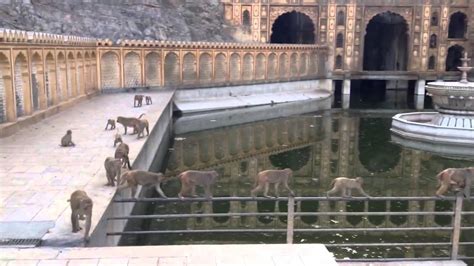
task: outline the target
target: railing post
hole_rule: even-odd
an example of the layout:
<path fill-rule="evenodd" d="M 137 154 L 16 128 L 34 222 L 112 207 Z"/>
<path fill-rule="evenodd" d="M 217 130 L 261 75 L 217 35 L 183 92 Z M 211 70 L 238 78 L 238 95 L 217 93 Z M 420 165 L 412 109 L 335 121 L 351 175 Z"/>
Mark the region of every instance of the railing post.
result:
<path fill-rule="evenodd" d="M 463 193 L 459 191 L 456 195 L 456 200 L 455 204 L 454 217 L 453 226 L 452 239 L 451 243 L 452 245 L 451 256 L 451 260 L 457 260 L 458 258 L 459 242 L 461 230 L 460 228 L 461 226 L 461 216 L 463 201 Z"/>
<path fill-rule="evenodd" d="M 295 201 L 293 196 L 290 195 L 288 198 L 288 204 L 287 227 L 287 244 L 293 244 L 293 239 L 294 219 L 294 205 Z"/>

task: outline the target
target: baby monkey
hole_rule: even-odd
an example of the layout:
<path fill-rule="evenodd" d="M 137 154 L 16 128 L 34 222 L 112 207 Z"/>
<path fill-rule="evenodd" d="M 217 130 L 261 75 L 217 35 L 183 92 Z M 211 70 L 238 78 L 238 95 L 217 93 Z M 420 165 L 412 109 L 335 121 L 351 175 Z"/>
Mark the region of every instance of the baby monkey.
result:
<path fill-rule="evenodd" d="M 147 96 L 145 97 L 146 103 L 146 105 L 151 105 L 152 104 L 152 100 L 151 96 Z"/>
<path fill-rule="evenodd" d="M 134 107 L 141 107 L 142 105 L 144 95 L 135 95 L 134 98 Z"/>
<path fill-rule="evenodd" d="M 72 232 L 74 233 L 79 231 L 82 229 L 79 225 L 79 220 L 86 220 L 84 238 L 85 242 L 89 242 L 89 235 L 91 224 L 93 202 L 86 192 L 79 190 L 75 190 L 71 195 L 69 200 L 71 209 L 71 214 Z"/>
<path fill-rule="evenodd" d="M 344 177 L 338 177 L 333 180 L 331 184 L 334 187 L 329 191 L 327 191 L 327 197 L 336 193 L 340 192 L 342 195 L 342 197 L 351 197 L 351 195 L 352 189 L 356 189 L 358 192 L 366 197 L 371 197 L 367 194 L 366 194 L 364 190 L 362 189 L 363 181 L 362 177 L 357 177 L 354 179 L 352 179 Z"/>
<path fill-rule="evenodd" d="M 61 144 L 60 146 L 64 147 L 75 146 L 75 145 L 72 141 L 72 131 L 68 129 L 66 135 L 63 136 L 61 140 Z"/>
<path fill-rule="evenodd" d="M 115 148 L 118 143 L 123 143 L 123 141 L 121 135 L 118 131 L 117 129 L 117 132 L 114 137 L 114 146 Z"/>
<path fill-rule="evenodd" d="M 109 125 L 110 125 L 110 129 L 112 130 L 116 128 L 115 121 L 114 119 L 108 119 L 105 129 L 106 131 Z"/>

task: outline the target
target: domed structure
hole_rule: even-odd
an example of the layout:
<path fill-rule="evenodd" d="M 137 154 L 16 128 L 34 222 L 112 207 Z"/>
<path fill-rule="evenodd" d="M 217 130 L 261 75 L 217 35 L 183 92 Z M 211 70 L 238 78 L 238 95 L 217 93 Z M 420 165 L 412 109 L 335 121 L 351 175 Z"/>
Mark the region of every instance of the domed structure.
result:
<path fill-rule="evenodd" d="M 392 140 L 411 147 L 430 151 L 446 155 L 467 157 L 474 156 L 474 83 L 467 80 L 467 72 L 473 68 L 467 65 L 470 60 L 466 52 L 461 60 L 463 63 L 461 67 L 457 67 L 462 71 L 462 77 L 460 82 L 449 82 L 439 81 L 428 83 L 427 86 L 428 95 L 432 97 L 434 106 L 437 112 L 424 112 L 404 113 L 395 115 L 392 119 Z"/>

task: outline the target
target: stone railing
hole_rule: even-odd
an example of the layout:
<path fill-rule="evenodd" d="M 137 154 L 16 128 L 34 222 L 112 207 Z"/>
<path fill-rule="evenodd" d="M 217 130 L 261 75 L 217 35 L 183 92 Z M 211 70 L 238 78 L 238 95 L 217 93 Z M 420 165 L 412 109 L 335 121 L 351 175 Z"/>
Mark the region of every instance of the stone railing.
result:
<path fill-rule="evenodd" d="M 108 39 L 101 39 L 4 29 L 0 29 L 0 123 L 17 121 L 19 117 L 29 116 L 38 111 L 47 110 L 69 100 L 101 90 L 118 91 L 124 88 L 150 87 L 159 88 L 168 87 L 184 89 L 189 88 L 253 84 L 324 78 L 327 72 L 326 64 L 328 55 L 328 48 L 324 46 L 310 45 L 294 45 L 251 43 L 228 43 L 128 40 L 119 40 L 115 45 Z"/>

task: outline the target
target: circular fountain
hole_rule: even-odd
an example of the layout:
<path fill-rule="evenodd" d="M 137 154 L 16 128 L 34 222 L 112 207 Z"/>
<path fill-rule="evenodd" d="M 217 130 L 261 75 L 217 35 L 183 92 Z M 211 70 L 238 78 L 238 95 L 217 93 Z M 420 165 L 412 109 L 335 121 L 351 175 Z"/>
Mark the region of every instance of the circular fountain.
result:
<path fill-rule="evenodd" d="M 474 157 L 474 83 L 467 80 L 467 72 L 474 68 L 468 66 L 469 59 L 466 52 L 461 60 L 463 65 L 457 68 L 462 71 L 462 77 L 460 81 L 456 82 L 447 82 L 441 81 L 431 82 L 427 84 L 427 95 L 431 96 L 436 112 L 418 112 L 397 114 L 392 119 L 392 140 L 403 145 L 449 156 L 462 157 Z"/>

